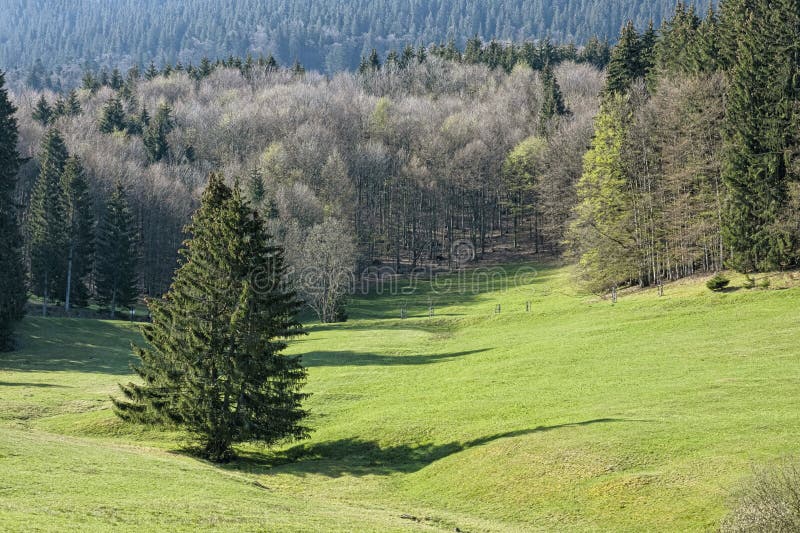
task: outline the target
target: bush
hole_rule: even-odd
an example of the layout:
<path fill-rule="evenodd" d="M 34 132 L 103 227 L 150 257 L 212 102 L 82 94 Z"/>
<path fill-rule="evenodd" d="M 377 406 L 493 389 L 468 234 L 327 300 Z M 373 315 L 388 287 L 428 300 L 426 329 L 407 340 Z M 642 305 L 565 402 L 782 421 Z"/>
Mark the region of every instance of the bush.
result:
<path fill-rule="evenodd" d="M 753 532 L 772 531 L 779 532 L 800 531 L 800 464 L 795 461 L 785 463 L 775 468 L 758 470 L 742 488 L 737 504 L 734 509 L 724 520 L 720 529 L 724 532 Z"/>
<path fill-rule="evenodd" d="M 723 289 L 729 285 L 730 281 L 728 278 L 723 275 L 718 273 L 706 283 L 707 287 L 713 291 L 719 291 Z"/>
<path fill-rule="evenodd" d="M 744 288 L 749 289 L 753 289 L 756 285 L 756 279 L 748 275 L 747 274 L 745 280 L 744 284 Z"/>
<path fill-rule="evenodd" d="M 770 278 L 766 277 L 762 279 L 762 280 L 759 284 L 760 288 L 764 289 L 768 289 L 771 285 L 771 282 Z"/>

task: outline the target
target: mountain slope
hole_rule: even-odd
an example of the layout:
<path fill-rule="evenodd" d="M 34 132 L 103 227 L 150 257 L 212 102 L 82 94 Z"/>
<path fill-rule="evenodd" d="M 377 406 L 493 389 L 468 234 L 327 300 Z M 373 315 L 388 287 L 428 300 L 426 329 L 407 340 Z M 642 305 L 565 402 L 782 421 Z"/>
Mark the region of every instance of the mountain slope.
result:
<path fill-rule="evenodd" d="M 213 57 L 251 53 L 272 53 L 285 64 L 298 58 L 305 66 L 330 72 L 355 66 L 360 56 L 375 46 L 380 52 L 409 44 L 428 44 L 454 38 L 461 44 L 475 33 L 487 39 L 520 40 L 550 36 L 557 41 L 583 43 L 592 35 L 614 38 L 625 19 L 632 19 L 642 28 L 651 17 L 657 23 L 674 10 L 675 0 L 505 0 L 494 2 L 478 2 L 471 0 L 329 0 L 320 3 L 308 0 L 117 0 L 111 3 L 88 0 L 4 0 L 4 16 L 0 17 L 0 68 L 29 67 L 39 58 L 47 68 L 73 61 L 110 63 L 162 61 L 198 61 L 204 54 Z M 710 0 L 699 0 L 698 9 L 706 10 Z"/>

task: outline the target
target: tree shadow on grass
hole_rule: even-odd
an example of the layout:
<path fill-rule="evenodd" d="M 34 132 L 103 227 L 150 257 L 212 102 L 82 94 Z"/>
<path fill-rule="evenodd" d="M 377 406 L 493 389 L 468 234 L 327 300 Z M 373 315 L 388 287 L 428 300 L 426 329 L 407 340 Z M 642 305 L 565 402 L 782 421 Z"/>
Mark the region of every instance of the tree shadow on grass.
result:
<path fill-rule="evenodd" d="M 18 351 L 0 354 L 0 371 L 21 372 L 80 372 L 119 375 L 127 375 L 131 373 L 130 364 L 135 361 L 131 348 L 131 341 L 140 337 L 135 330 L 107 321 L 80 319 L 40 318 L 27 317 L 23 322 L 19 332 L 21 345 Z"/>
<path fill-rule="evenodd" d="M 46 388 L 69 388 L 63 385 L 45 383 L 15 382 L 10 382 L 0 381 L 0 388 L 7 387 L 23 387 Z"/>
<path fill-rule="evenodd" d="M 310 367 L 370 366 L 381 366 L 422 365 L 442 362 L 465 356 L 488 351 L 487 348 L 467 351 L 440 354 L 397 356 L 381 355 L 369 353 L 361 353 L 350 351 L 335 351 L 309 352 L 302 355 L 303 366 Z"/>
<path fill-rule="evenodd" d="M 612 418 L 603 418 L 592 420 L 504 432 L 464 442 L 453 442 L 445 444 L 401 445 L 382 447 L 377 442 L 353 438 L 310 444 L 301 444 L 280 452 L 272 453 L 245 452 L 234 462 L 221 467 L 257 474 L 286 473 L 301 476 L 317 474 L 335 478 L 343 476 L 388 475 L 394 473 L 412 473 L 450 455 L 499 440 L 555 430 L 561 428 L 578 427 L 605 423 L 628 422 L 633 420 Z"/>

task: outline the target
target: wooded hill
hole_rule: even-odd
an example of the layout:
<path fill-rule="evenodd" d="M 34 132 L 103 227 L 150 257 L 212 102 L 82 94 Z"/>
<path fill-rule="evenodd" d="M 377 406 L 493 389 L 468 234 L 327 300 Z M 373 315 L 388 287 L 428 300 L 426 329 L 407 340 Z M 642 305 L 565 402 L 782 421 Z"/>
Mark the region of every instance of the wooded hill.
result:
<path fill-rule="evenodd" d="M 160 65 L 166 62 L 198 63 L 200 58 L 273 54 L 283 65 L 298 60 L 308 68 L 330 73 L 357 66 L 360 58 L 374 48 L 383 56 L 391 49 L 445 42 L 453 38 L 462 49 L 468 38 L 477 35 L 486 40 L 494 38 L 507 41 L 550 38 L 557 42 L 583 44 L 592 36 L 614 40 L 624 22 L 631 18 L 640 29 L 652 19 L 657 25 L 673 12 L 674 0 L 512 0 L 477 2 L 470 0 L 327 0 L 323 2 L 288 0 L 126 0 L 100 3 L 88 0 L 49 0 L 34 3 L 23 0 L 6 0 L 0 20 L 0 68 L 30 67 L 39 59 L 45 71 L 73 63 L 82 66 L 87 62 L 127 68 L 134 63 L 145 65 L 152 59 Z M 709 0 L 695 2 L 702 13 L 707 9 Z"/>

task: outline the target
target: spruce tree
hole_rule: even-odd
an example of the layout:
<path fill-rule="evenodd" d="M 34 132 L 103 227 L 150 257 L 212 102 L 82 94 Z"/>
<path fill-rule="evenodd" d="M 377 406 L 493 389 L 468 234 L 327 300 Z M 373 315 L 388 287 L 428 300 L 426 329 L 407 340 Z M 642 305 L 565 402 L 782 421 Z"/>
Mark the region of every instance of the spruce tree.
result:
<path fill-rule="evenodd" d="M 781 227 L 780 223 L 788 204 L 789 169 L 786 156 L 794 143 L 793 113 L 797 105 L 800 68 L 797 49 L 797 27 L 800 11 L 797 0 L 778 3 L 767 0 L 756 0 L 748 4 L 726 3 L 725 9 L 741 9 L 742 13 L 726 14 L 725 21 L 738 21 L 739 44 L 729 76 L 729 87 L 726 102 L 726 124 L 723 175 L 728 191 L 728 196 L 723 231 L 731 256 L 731 266 L 743 271 L 773 269 L 789 266 L 795 259 L 796 237 Z"/>
<path fill-rule="evenodd" d="M 169 145 L 167 139 L 167 135 L 171 132 L 174 127 L 174 121 L 172 115 L 172 110 L 168 104 L 162 103 L 159 107 L 155 115 L 152 120 L 147 119 L 149 123 L 144 131 L 143 140 L 150 162 L 157 162 L 161 160 L 169 154 Z M 143 110 L 142 121 L 146 119 L 146 110 Z"/>
<path fill-rule="evenodd" d="M 612 52 L 607 71 L 606 85 L 604 91 L 606 95 L 623 94 L 627 92 L 636 79 L 643 77 L 644 72 L 641 54 L 641 40 L 632 22 L 630 20 L 622 29 L 619 40 Z"/>
<path fill-rule="evenodd" d="M 77 91 L 73 90 L 69 93 L 66 103 L 66 110 L 68 115 L 72 116 L 76 116 L 80 114 L 82 109 L 78 98 Z"/>
<path fill-rule="evenodd" d="M 144 383 L 121 385 L 124 398 L 114 400 L 115 410 L 120 417 L 128 421 L 173 423 L 185 428 L 200 442 L 202 455 L 214 461 L 225 461 L 232 456 L 231 446 L 236 442 L 257 441 L 270 444 L 289 438 L 303 438 L 308 430 L 300 424 L 307 415 L 300 405 L 307 395 L 300 391 L 307 375 L 298 358 L 282 355 L 287 338 L 304 333 L 295 317 L 300 305 L 293 292 L 284 287 L 285 270 L 282 249 L 271 244 L 262 219 L 243 198 L 238 186 L 232 190 L 224 184 L 221 177 L 212 175 L 188 231 L 190 236 L 180 253 L 182 258 L 169 291 L 162 299 L 148 302 L 153 320 L 143 329 L 147 345 L 134 347 L 141 363 L 134 368 Z"/>
<path fill-rule="evenodd" d="M 125 190 L 121 182 L 117 182 L 114 190 L 107 203 L 105 211 L 97 231 L 95 266 L 95 281 L 97 298 L 100 304 L 109 308 L 112 318 L 118 307 L 127 307 L 134 303 L 138 294 L 136 273 L 137 259 L 137 236 L 135 230 L 133 217 L 129 207 Z"/>
<path fill-rule="evenodd" d="M 545 65 L 541 75 L 543 88 L 543 100 L 539 116 L 539 130 L 540 134 L 545 135 L 548 133 L 551 120 L 558 116 L 568 115 L 569 111 L 564 102 L 560 87 L 553 71 L 549 63 Z"/>
<path fill-rule="evenodd" d="M 248 185 L 250 200 L 254 206 L 258 206 L 262 203 L 265 193 L 264 180 L 261 171 L 255 166 L 250 173 L 248 181 Z"/>
<path fill-rule="evenodd" d="M 28 217 L 29 229 L 29 250 L 33 293 L 42 297 L 42 314 L 46 316 L 47 306 L 50 298 L 60 294 L 66 278 L 66 254 L 68 237 L 65 224 L 66 212 L 65 197 L 62 185 L 62 176 L 68 156 L 67 148 L 59 132 L 55 129 L 49 129 L 42 141 L 39 175 L 32 192 Z"/>
<path fill-rule="evenodd" d="M 81 161 L 77 156 L 72 156 L 66 162 L 62 179 L 62 183 L 66 196 L 66 224 L 68 233 L 67 250 L 67 276 L 65 292 L 65 309 L 68 313 L 72 304 L 83 308 L 88 304 L 89 290 L 88 282 L 93 266 L 94 242 L 94 221 L 93 204 Z"/>
<path fill-rule="evenodd" d="M 22 318 L 27 297 L 26 291 L 25 272 L 22 256 L 22 240 L 17 218 L 17 205 L 15 199 L 15 192 L 20 158 L 17 150 L 18 134 L 18 126 L 14 114 L 16 110 L 9 98 L 5 85 L 4 73 L 0 70 L 0 251 L 0 271 L 2 275 L 0 279 L 0 352 L 14 348 L 13 331 L 15 323 Z"/>
<path fill-rule="evenodd" d="M 53 116 L 53 112 L 51 108 L 44 95 L 41 95 L 32 113 L 32 118 L 44 126 L 48 125 L 50 121 Z"/>
<path fill-rule="evenodd" d="M 116 96 L 112 96 L 103 107 L 99 123 L 99 130 L 103 133 L 112 133 L 116 131 L 124 131 L 126 124 L 126 116 L 121 101 Z"/>

